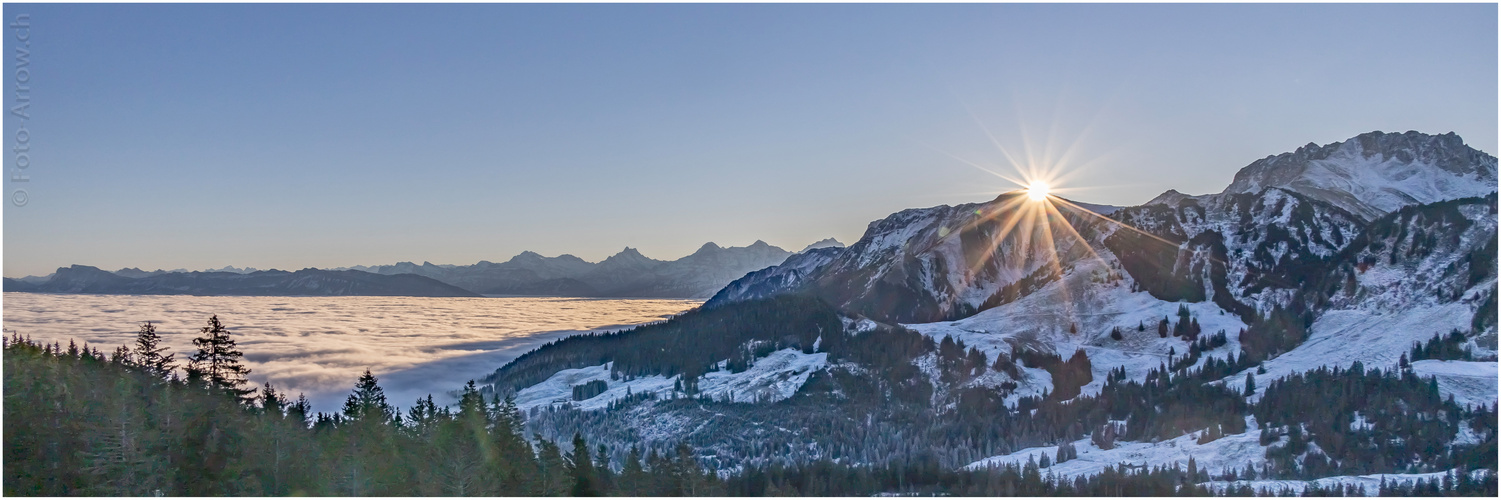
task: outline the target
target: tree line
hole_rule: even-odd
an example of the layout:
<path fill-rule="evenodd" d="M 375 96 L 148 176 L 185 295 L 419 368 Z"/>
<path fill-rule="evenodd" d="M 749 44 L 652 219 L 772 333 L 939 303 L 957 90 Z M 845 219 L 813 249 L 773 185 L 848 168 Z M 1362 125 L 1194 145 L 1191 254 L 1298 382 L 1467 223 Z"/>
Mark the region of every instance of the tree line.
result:
<path fill-rule="evenodd" d="M 592 448 L 580 434 L 566 444 L 526 437 L 524 417 L 511 400 L 487 400 L 471 381 L 453 407 L 437 406 L 431 395 L 416 402 L 404 415 L 388 402 L 375 376 L 365 371 L 338 413 L 314 413 L 305 395 L 292 399 L 269 383 L 254 388 L 244 377 L 250 373 L 227 328 L 213 316 L 194 342 L 196 349 L 181 365 L 162 344 L 153 324 L 142 324 L 134 346 L 123 346 L 107 355 L 96 348 L 36 342 L 16 334 L 4 340 L 4 491 L 6 495 L 215 496 L 351 495 L 364 496 L 722 495 L 724 481 L 699 467 L 691 449 L 681 445 L 672 455 L 631 450 L 620 467 L 612 468 L 603 445 Z"/>

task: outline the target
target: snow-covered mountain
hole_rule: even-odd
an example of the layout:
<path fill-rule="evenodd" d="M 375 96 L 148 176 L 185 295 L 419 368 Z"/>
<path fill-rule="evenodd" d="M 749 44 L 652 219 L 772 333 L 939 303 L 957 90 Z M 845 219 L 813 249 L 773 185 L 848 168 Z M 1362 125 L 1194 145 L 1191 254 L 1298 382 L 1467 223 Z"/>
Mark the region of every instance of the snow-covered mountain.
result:
<path fill-rule="evenodd" d="M 1297 284 L 1308 278 L 1309 266 L 1343 248 L 1366 222 L 1404 206 L 1494 193 L 1497 187 L 1495 158 L 1465 146 L 1457 135 L 1371 133 L 1324 146 L 1311 146 L 1258 161 L 1242 169 L 1231 186 L 1220 194 L 1191 196 L 1170 190 L 1139 207 L 1119 208 L 1073 203 L 1108 215 L 1123 224 L 1109 223 L 1060 203 L 1059 211 L 1067 218 L 1026 231 L 1011 231 L 994 246 L 991 242 L 1011 213 L 1027 209 L 1004 195 L 989 203 L 906 210 L 872 223 L 860 240 L 843 252 L 789 259 L 782 269 L 768 269 L 733 282 L 708 302 L 709 308 L 737 300 L 791 292 L 813 293 L 836 305 L 882 320 L 910 322 L 964 317 L 1006 300 L 997 293 L 1040 270 L 1043 262 L 1069 263 L 1090 254 L 1089 245 L 1110 246 L 1148 291 L 1171 300 L 1212 300 L 1241 315 L 1286 304 Z M 1044 249 L 1044 230 L 1058 243 Z M 1088 245 L 1079 244 L 1074 233 L 1092 239 Z"/>
<path fill-rule="evenodd" d="M 1469 197 L 1483 196 L 1496 190 L 1498 180 L 1496 158 L 1465 145 L 1456 134 L 1428 135 L 1413 131 L 1402 133 L 1383 133 L 1378 131 L 1360 135 L 1348 140 L 1320 146 L 1311 143 L 1292 152 L 1268 157 L 1253 163 L 1239 171 L 1225 193 L 1257 193 L 1268 187 L 1280 187 L 1336 206 L 1369 220 L 1406 206 Z"/>
<path fill-rule="evenodd" d="M 692 318 L 715 327 L 697 331 L 690 320 L 608 336 L 611 350 L 583 350 L 593 340 L 549 345 L 487 379 L 496 392 L 518 391 L 528 403 L 534 432 L 556 439 L 581 430 L 608 442 L 659 447 L 685 440 L 725 469 L 765 460 L 841 460 L 853 463 L 932 459 L 948 467 L 1018 462 L 1023 453 L 1070 443 L 1107 459 L 1159 454 L 1140 463 L 1161 464 L 1187 453 L 1214 453 L 1211 464 L 1257 464 L 1305 478 L 1495 466 L 1463 454 L 1495 444 L 1494 411 L 1451 406 L 1441 411 L 1492 420 L 1491 425 L 1455 423 L 1434 434 L 1404 436 L 1439 448 L 1400 470 L 1360 464 L 1333 444 L 1349 438 L 1379 449 L 1413 423 L 1358 424 L 1381 409 L 1342 399 L 1335 420 L 1362 433 L 1336 437 L 1276 405 L 1307 403 L 1307 397 L 1287 394 L 1287 380 L 1328 367 L 1384 370 L 1367 375 L 1416 392 L 1398 406 L 1496 405 L 1497 202 L 1494 158 L 1466 147 L 1457 137 L 1373 133 L 1247 165 L 1226 192 L 1196 197 L 1170 191 L 1141 206 L 1075 209 L 1059 202 L 1058 214 L 1026 227 L 1028 204 L 1009 194 L 987 203 L 905 210 L 874 222 L 854 245 L 800 251 L 779 265 L 751 272 L 723 288 Z M 779 299 L 798 312 L 825 306 L 839 314 L 842 329 L 776 312 Z M 1440 339 L 1447 354 L 1417 361 L 1414 343 Z M 658 352 L 620 372 L 617 351 Z M 1051 471 L 1097 473 L 1105 462 L 1091 459 Z M 757 326 L 747 337 L 719 338 L 741 320 Z M 598 385 L 601 392 L 564 393 L 574 382 Z M 735 349 L 704 350 L 717 342 L 744 342 Z M 776 396 L 742 399 L 742 391 Z"/>

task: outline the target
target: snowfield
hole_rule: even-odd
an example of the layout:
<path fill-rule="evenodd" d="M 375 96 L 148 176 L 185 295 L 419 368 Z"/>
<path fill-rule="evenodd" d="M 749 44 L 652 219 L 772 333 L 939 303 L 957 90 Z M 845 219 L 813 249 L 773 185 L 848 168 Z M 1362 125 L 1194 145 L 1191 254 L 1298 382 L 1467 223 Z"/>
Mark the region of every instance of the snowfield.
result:
<path fill-rule="evenodd" d="M 1452 303 L 1436 306 L 1418 307 L 1389 311 L 1346 310 L 1328 311 L 1313 323 L 1307 340 L 1293 350 L 1263 362 L 1268 373 L 1256 376 L 1258 396 L 1264 392 L 1270 381 L 1296 373 L 1306 372 L 1323 366 L 1347 368 L 1357 359 L 1367 368 L 1394 368 L 1415 342 L 1430 340 L 1435 334 L 1447 334 L 1455 328 L 1467 332 L 1473 312 L 1472 306 L 1462 303 Z M 1246 373 L 1255 373 L 1256 369 L 1252 368 L 1223 379 L 1228 388 L 1243 390 Z M 1492 393 L 1490 401 L 1494 401 L 1496 362 L 1486 362 L 1490 367 Z"/>
<path fill-rule="evenodd" d="M 1146 468 L 1177 465 L 1186 468 L 1189 458 L 1193 458 L 1197 466 L 1217 475 L 1228 469 L 1242 470 L 1249 464 L 1259 469 L 1265 461 L 1265 448 L 1259 444 L 1259 432 L 1255 426 L 1254 418 L 1248 417 L 1248 431 L 1240 434 L 1231 434 L 1202 445 L 1197 443 L 1199 432 L 1156 443 L 1118 441 L 1113 449 L 1105 450 L 1096 446 L 1087 438 L 1072 442 L 1078 453 L 1078 458 L 1040 469 L 1042 475 L 1054 474 L 1066 478 L 1097 475 L 1107 467 Z M 964 468 L 972 470 L 1012 464 L 1020 468 L 1029 462 L 1039 460 L 1045 452 L 1051 461 L 1056 455 L 1057 445 L 1024 449 L 1010 454 L 991 457 L 969 464 Z"/>
<path fill-rule="evenodd" d="M 1458 473 L 1457 469 L 1453 471 L 1417 474 L 1377 474 L 1354 476 L 1334 476 L 1309 481 L 1287 480 L 1263 480 L 1213 481 L 1200 484 L 1218 492 L 1222 492 L 1232 485 L 1247 485 L 1259 492 L 1264 489 L 1276 493 L 1284 489 L 1290 489 L 1296 494 L 1300 494 L 1312 483 L 1324 489 L 1334 485 L 1354 485 L 1364 488 L 1365 496 L 1377 496 L 1383 480 L 1389 484 L 1414 483 L 1420 480 L 1429 480 L 1440 479 L 1451 473 Z M 1472 478 L 1478 479 L 1489 470 L 1471 471 Z"/>
<path fill-rule="evenodd" d="M 1462 406 L 1471 405 L 1495 405 L 1498 400 L 1498 364 L 1494 361 L 1456 361 L 1422 360 L 1411 364 L 1415 373 L 1424 378 L 1433 376 L 1437 378 L 1440 391 L 1446 396 L 1453 395 L 1456 402 Z"/>
<path fill-rule="evenodd" d="M 1238 474 L 1249 465 L 1259 469 L 1265 462 L 1265 447 L 1259 445 L 1259 431 L 1255 429 L 1254 417 L 1248 417 L 1248 432 L 1229 435 L 1202 445 L 1197 443 L 1198 433 L 1192 433 L 1170 440 L 1155 443 L 1133 442 L 1117 442 L 1115 449 L 1102 450 L 1086 438 L 1073 442 L 1079 458 L 1039 469 L 1043 477 L 1052 474 L 1068 479 L 1097 475 L 1107 467 L 1143 469 L 1164 466 L 1176 466 L 1186 468 L 1189 458 L 1193 458 L 1196 466 L 1215 476 L 1233 468 Z M 1260 480 L 1212 481 L 1199 483 L 1221 493 L 1232 485 L 1248 485 L 1254 490 L 1268 489 L 1275 493 L 1287 487 L 1299 494 L 1311 483 L 1324 487 L 1353 484 L 1365 488 L 1366 495 L 1375 496 L 1383 479 L 1390 483 L 1411 482 L 1441 478 L 1449 472 L 1418 474 L 1380 474 L 1326 477 L 1310 481 L 1290 480 Z M 970 464 L 964 469 L 973 470 L 1010 464 L 1022 469 L 1030 461 L 1039 461 L 1044 453 L 1052 460 L 1056 455 L 1057 445 L 1024 449 L 1010 454 L 991 457 Z M 1489 471 L 1479 470 L 1471 473 L 1476 478 Z"/>
<path fill-rule="evenodd" d="M 525 412 L 542 406 L 571 405 L 582 411 L 604 410 L 613 402 L 630 394 L 655 393 L 658 399 L 673 398 L 674 388 L 681 376 L 665 377 L 659 375 L 625 380 L 610 380 L 610 363 L 600 365 L 560 371 L 539 384 L 523 389 L 516 394 L 516 405 Z M 791 348 L 773 352 L 766 357 L 757 359 L 748 370 L 738 373 L 732 373 L 726 370 L 714 371 L 700 377 L 698 385 L 701 395 L 717 400 L 729 400 L 746 403 L 778 401 L 789 398 L 799 390 L 813 373 L 827 366 L 827 353 L 806 354 Z M 607 382 L 606 392 L 582 401 L 573 401 L 572 387 L 597 380 Z"/>

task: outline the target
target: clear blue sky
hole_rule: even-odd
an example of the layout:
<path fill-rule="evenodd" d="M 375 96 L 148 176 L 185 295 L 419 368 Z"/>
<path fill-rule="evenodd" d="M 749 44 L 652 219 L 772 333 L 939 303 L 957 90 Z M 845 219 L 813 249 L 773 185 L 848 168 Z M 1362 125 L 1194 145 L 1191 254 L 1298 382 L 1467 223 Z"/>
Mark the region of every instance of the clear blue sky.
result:
<path fill-rule="evenodd" d="M 1497 146 L 1497 9 L 1495 5 L 304 5 L 11 5 L 5 5 L 5 22 L 30 14 L 30 182 L 14 183 L 16 116 L 5 118 L 4 276 L 42 275 L 64 265 L 198 269 L 228 265 L 290 269 L 415 261 L 462 264 L 504 260 L 523 250 L 599 260 L 628 245 L 660 260 L 678 258 L 708 241 L 739 247 L 759 239 L 793 250 L 828 236 L 852 243 L 870 222 L 900 209 L 987 200 L 1009 185 L 950 156 L 999 167 L 1006 162 L 980 123 L 1010 152 L 1052 145 L 1073 176 L 1071 198 L 1097 203 L 1138 204 L 1169 188 L 1195 194 L 1221 191 L 1240 166 L 1269 155 L 1374 130 L 1460 133 L 1470 145 L 1494 154 Z M 17 30 L 5 30 L 5 107 L 16 105 Z M 30 195 L 25 207 L 12 204 L 16 188 Z"/>

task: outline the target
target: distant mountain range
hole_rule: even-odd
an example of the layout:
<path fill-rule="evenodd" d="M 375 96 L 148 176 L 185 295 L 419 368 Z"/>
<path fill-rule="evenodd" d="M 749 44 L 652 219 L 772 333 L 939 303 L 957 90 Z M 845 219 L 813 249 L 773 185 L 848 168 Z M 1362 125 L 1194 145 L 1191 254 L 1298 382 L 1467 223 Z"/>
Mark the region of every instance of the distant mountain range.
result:
<path fill-rule="evenodd" d="M 747 247 L 722 247 L 708 242 L 691 255 L 672 261 L 650 259 L 630 247 L 597 263 L 591 263 L 572 255 L 545 257 L 533 252 L 524 252 L 503 263 L 484 261 L 469 266 L 440 266 L 425 262 L 420 265 L 409 262 L 363 268 L 370 272 L 384 275 L 415 274 L 484 294 L 527 295 L 557 295 L 595 297 L 707 298 L 730 282 L 752 271 L 780 264 L 793 253 L 758 240 Z M 814 245 L 843 246 L 830 238 Z"/>
<path fill-rule="evenodd" d="M 200 272 L 126 269 L 110 272 L 81 264 L 61 269 L 48 277 L 4 278 L 4 291 L 59 293 L 236 295 L 394 295 L 417 296 L 478 296 L 482 294 L 598 297 L 707 298 L 730 282 L 752 271 L 780 264 L 793 253 L 758 240 L 747 247 L 722 247 L 708 242 L 691 255 L 672 261 L 654 260 L 629 247 L 595 264 L 569 254 L 547 258 L 529 250 L 501 263 L 486 261 L 464 266 L 403 262 L 391 265 L 364 266 L 327 270 L 309 269 L 293 272 L 228 267 Z M 808 249 L 844 247 L 832 237 L 809 245 Z"/>
<path fill-rule="evenodd" d="M 382 275 L 358 271 L 306 269 L 294 272 L 274 270 L 244 273 L 226 272 L 163 272 L 136 277 L 128 276 L 136 273 L 113 273 L 89 266 L 76 265 L 59 269 L 46 281 L 35 283 L 4 278 L 4 291 L 59 293 L 167 295 L 297 296 L 341 296 L 345 295 L 388 296 L 471 297 L 479 294 L 421 276 L 407 275 Z"/>

